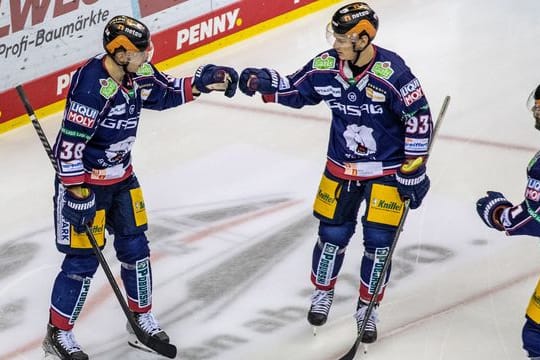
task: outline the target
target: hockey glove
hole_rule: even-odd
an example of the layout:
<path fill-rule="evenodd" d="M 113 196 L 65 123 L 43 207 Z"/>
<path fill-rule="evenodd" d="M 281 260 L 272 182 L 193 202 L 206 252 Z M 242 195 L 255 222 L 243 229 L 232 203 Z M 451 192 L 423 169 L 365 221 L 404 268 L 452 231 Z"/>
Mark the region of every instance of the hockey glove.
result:
<path fill-rule="evenodd" d="M 193 83 L 198 90 L 203 93 L 208 93 L 215 90 L 218 91 L 224 91 L 224 95 L 228 97 L 233 97 L 236 91 L 238 82 L 238 73 L 232 67 L 218 66 L 209 64 L 207 65 L 203 65 L 198 68 L 195 74 Z"/>
<path fill-rule="evenodd" d="M 254 68 L 245 68 L 240 75 L 239 86 L 240 90 L 245 94 L 252 97 L 257 91 L 264 95 L 274 94 L 278 89 L 280 77 L 276 70 L 264 68 L 260 69 Z"/>
<path fill-rule="evenodd" d="M 507 200 L 502 193 L 498 192 L 491 191 L 487 191 L 487 196 L 481 198 L 477 200 L 476 209 L 480 217 L 488 227 L 496 229 L 500 231 L 504 231 L 505 229 L 501 221 L 501 215 L 504 209 L 514 206 Z"/>
<path fill-rule="evenodd" d="M 66 221 L 68 221 L 74 228 L 77 233 L 84 233 L 86 229 L 86 225 L 90 224 L 94 218 L 96 213 L 95 194 L 88 189 L 86 189 L 89 193 L 87 197 L 83 198 L 76 196 L 73 192 L 68 189 L 64 193 L 64 201 L 62 209 L 62 215 Z"/>
<path fill-rule="evenodd" d="M 410 209 L 417 209 L 421 204 L 430 187 L 430 180 L 426 173 L 426 167 L 422 158 L 418 158 L 413 161 L 409 161 L 403 164 L 398 170 L 395 177 L 397 181 L 397 189 L 402 199 L 410 199 Z"/>

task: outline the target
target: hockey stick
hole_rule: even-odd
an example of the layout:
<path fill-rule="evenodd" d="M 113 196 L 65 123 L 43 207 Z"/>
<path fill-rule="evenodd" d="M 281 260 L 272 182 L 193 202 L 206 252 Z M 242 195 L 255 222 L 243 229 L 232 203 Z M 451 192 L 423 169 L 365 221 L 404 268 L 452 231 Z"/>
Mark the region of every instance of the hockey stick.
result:
<path fill-rule="evenodd" d="M 346 354 L 339 358 L 339 360 L 352 360 L 355 356 L 364 334 L 367 323 L 366 319 L 369 318 L 374 308 L 376 299 L 378 295 L 391 262 L 391 259 L 404 225 L 405 220 L 408 214 L 409 210 L 410 199 L 406 199 L 404 202 L 404 211 L 397 228 L 396 233 L 385 260 L 381 272 L 371 299 L 366 310 L 365 316 L 354 343 L 350 349 Z M 428 149 L 428 155 L 429 155 L 449 104 L 450 100 L 450 96 L 447 95 L 444 99 L 436 121 L 431 142 Z"/>
<path fill-rule="evenodd" d="M 136 321 L 125 300 L 114 277 L 106 260 L 103 255 L 91 230 L 87 224 L 85 231 L 100 265 L 104 271 L 107 278 L 125 315 L 137 338 L 140 342 L 149 348 L 160 354 L 170 358 L 176 358 L 177 350 L 174 345 L 164 342 L 154 337 L 143 331 Z M 59 172 L 58 166 L 47 138 L 27 97 L 22 85 L 17 85 L 16 89 L 37 134 L 53 166 L 57 176 Z"/>

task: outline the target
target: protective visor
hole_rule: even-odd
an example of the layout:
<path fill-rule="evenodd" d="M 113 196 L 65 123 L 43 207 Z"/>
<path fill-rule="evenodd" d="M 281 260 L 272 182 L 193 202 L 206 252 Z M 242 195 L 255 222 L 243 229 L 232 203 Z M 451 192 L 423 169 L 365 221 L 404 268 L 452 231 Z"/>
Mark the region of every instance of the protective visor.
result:
<path fill-rule="evenodd" d="M 339 34 L 334 32 L 331 21 L 329 22 L 326 27 L 326 37 L 327 41 L 332 47 L 335 45 L 349 45 L 353 44 L 355 40 L 353 37 L 357 37 L 353 35 L 353 36 L 345 34 Z"/>
<path fill-rule="evenodd" d="M 143 51 L 134 51 L 130 50 L 126 51 L 127 61 L 131 63 L 140 64 L 147 62 L 151 62 L 154 52 L 154 50 L 153 43 L 150 41 L 147 49 Z"/>

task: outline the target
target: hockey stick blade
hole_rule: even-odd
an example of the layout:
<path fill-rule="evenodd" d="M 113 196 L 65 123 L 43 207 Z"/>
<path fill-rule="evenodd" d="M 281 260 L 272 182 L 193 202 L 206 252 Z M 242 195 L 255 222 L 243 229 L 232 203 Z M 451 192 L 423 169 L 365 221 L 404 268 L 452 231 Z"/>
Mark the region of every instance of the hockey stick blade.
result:
<path fill-rule="evenodd" d="M 372 298 L 368 305 L 364 318 L 368 319 L 372 312 L 375 305 L 376 294 L 379 294 L 383 280 L 385 277 L 391 262 L 391 259 L 409 211 L 410 200 L 406 199 L 404 202 L 404 208 L 402 216 L 396 230 L 396 233 L 385 260 L 373 293 Z M 443 120 L 451 98 L 447 95 L 444 99 L 435 124 L 433 131 L 432 141 L 430 143 L 428 149 L 428 156 L 431 152 L 435 139 Z M 358 332 L 354 343 L 347 353 L 337 360 L 351 360 L 355 357 L 366 327 L 367 321 L 363 321 L 361 326 Z"/>
<path fill-rule="evenodd" d="M 176 358 L 177 352 L 177 347 L 169 343 L 164 342 L 155 337 L 148 334 L 141 329 L 137 325 L 136 327 L 132 327 L 138 340 L 144 345 L 159 354 L 172 359 Z M 131 347 L 136 347 L 130 344 Z"/>
<path fill-rule="evenodd" d="M 156 338 L 151 336 L 142 330 L 136 321 L 123 296 L 106 260 L 103 255 L 89 226 L 87 225 L 85 231 L 92 246 L 94 252 L 97 258 L 122 309 L 130 325 L 139 341 L 149 348 L 162 355 L 171 358 L 175 358 L 177 353 L 176 347 L 170 343 L 166 343 Z M 42 144 L 58 177 L 58 167 L 47 138 L 39 122 L 22 86 L 17 84 L 16 90 L 22 102 L 36 132 Z"/>

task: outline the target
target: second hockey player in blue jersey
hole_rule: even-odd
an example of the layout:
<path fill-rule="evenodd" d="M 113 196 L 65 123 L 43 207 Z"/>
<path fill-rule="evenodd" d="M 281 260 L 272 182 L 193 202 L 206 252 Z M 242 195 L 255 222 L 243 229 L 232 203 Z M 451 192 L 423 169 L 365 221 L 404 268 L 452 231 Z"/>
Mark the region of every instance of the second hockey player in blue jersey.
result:
<path fill-rule="evenodd" d="M 156 110 L 171 108 L 193 101 L 201 92 L 222 91 L 230 98 L 235 94 L 238 76 L 234 69 L 222 66 L 206 65 L 199 67 L 193 77 L 175 78 L 158 71 L 150 61 L 153 50 L 149 29 L 141 22 L 127 16 L 116 16 L 109 21 L 103 32 L 103 45 L 106 52 L 91 59 L 75 72 L 69 91 L 61 128 L 53 148 L 58 170 L 55 186 L 54 207 L 56 246 L 65 255 L 62 265 L 53 285 L 47 332 L 43 345 L 47 357 L 65 360 L 87 360 L 88 356 L 76 341 L 72 330 L 86 300 L 92 279 L 98 267 L 98 261 L 86 234 L 87 229 L 92 232 L 99 246 L 105 247 L 105 230 L 115 237 L 113 244 L 122 267 L 120 274 L 124 285 L 128 306 L 141 330 L 163 342 L 169 342 L 169 338 L 152 313 L 152 276 L 149 245 L 145 233 L 148 226 L 142 190 L 132 168 L 131 151 L 136 138 L 142 108 Z M 129 325 L 130 345 L 144 348 Z"/>
<path fill-rule="evenodd" d="M 365 320 L 367 304 L 375 296 L 376 305 L 383 299 L 384 286 L 378 295 L 374 293 L 381 269 L 393 240 L 404 209 L 404 199 L 409 198 L 412 210 L 419 207 L 430 186 L 425 164 L 433 129 L 430 109 L 420 83 L 400 56 L 372 43 L 378 29 L 378 16 L 365 2 L 355 2 L 337 9 L 326 29 L 332 49 L 320 53 L 294 74 L 284 77 L 271 68 L 247 68 L 242 71 L 239 82 L 240 90 L 250 96 L 261 92 L 264 101 L 296 108 L 325 102 L 332 114 L 326 166 L 314 204 L 314 214 L 320 221 L 318 236 L 313 252 L 311 280 L 315 288 L 307 320 L 314 326 L 325 324 L 333 300 L 335 284 L 343 262 L 347 246 L 356 228 L 361 203 L 366 202 L 366 209 L 361 219 L 365 252 L 361 264 L 361 277 L 356 313 L 358 328 L 367 320 L 362 342 L 369 343 L 376 341 L 376 310 Z M 384 280 L 385 286 L 389 276 L 389 271 Z"/>
<path fill-rule="evenodd" d="M 530 161 L 527 167 L 527 180 L 525 188 L 524 199 L 519 204 L 513 205 L 502 193 L 494 191 L 488 191 L 486 196 L 479 199 L 476 204 L 478 214 L 487 226 L 500 231 L 504 231 L 508 235 L 527 235 L 540 237 L 540 150 Z M 529 358 L 535 360 L 540 360 L 540 280 L 531 297 L 526 313 L 526 319 L 522 333 L 523 348 L 527 351 Z M 540 131 L 540 84 L 531 94 L 528 101 L 528 106 L 535 120 L 535 128 Z"/>

